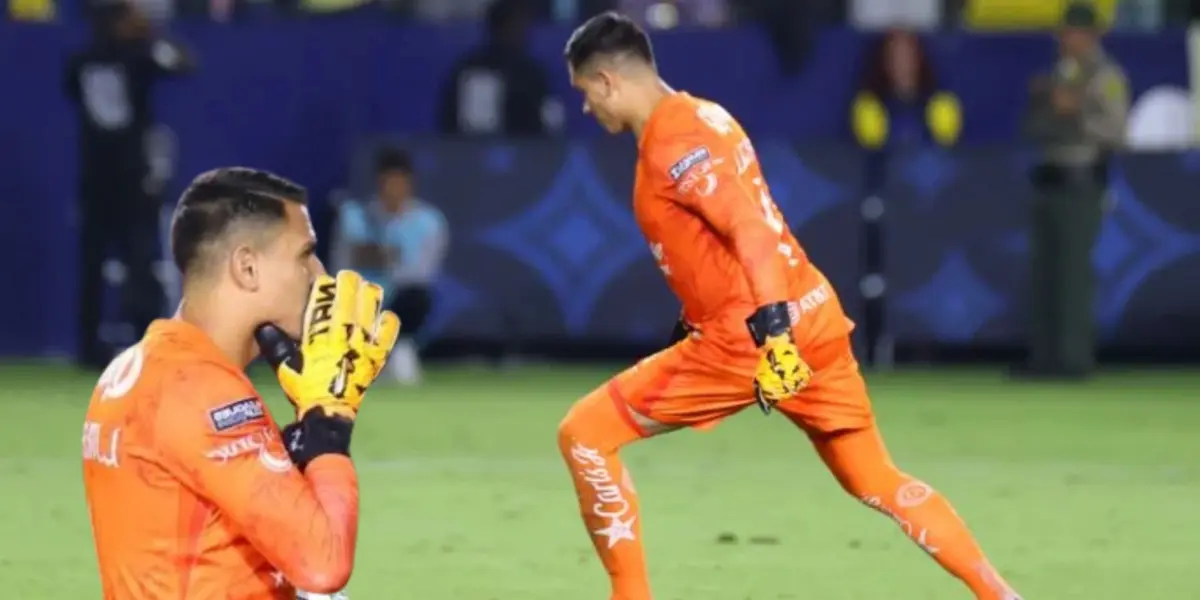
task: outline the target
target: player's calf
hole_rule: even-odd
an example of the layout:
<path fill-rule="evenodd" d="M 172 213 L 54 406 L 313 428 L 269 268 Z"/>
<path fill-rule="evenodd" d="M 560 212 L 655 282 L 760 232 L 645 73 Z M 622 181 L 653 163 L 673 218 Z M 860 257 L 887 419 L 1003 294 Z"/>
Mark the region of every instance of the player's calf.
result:
<path fill-rule="evenodd" d="M 630 424 L 624 420 L 612 398 L 601 388 L 578 402 L 560 424 L 558 431 L 558 446 L 573 479 L 584 523 L 594 546 L 610 577 L 614 600 L 649 600 L 650 595 L 641 540 L 638 502 L 631 478 L 617 454 L 620 447 L 640 437 Z"/>
<path fill-rule="evenodd" d="M 948 501 L 928 484 L 901 471 L 893 464 L 874 428 L 815 437 L 813 440 L 818 452 L 846 491 L 865 504 L 894 521 L 907 536 L 945 569 L 960 580 L 981 600 L 1019 600 L 1018 596 L 993 568 L 965 524 Z"/>

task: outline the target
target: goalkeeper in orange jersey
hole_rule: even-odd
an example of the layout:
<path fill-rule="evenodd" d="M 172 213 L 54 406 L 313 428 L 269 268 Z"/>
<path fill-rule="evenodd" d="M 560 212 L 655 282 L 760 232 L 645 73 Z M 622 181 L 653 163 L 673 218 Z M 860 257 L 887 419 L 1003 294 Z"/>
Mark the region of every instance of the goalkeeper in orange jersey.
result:
<path fill-rule="evenodd" d="M 594 17 L 575 31 L 564 49 L 572 84 L 584 94 L 584 107 L 609 133 L 633 132 L 639 147 L 633 203 L 635 216 L 668 283 L 683 304 L 681 340 L 618 375 L 577 402 L 559 426 L 558 444 L 572 475 L 585 525 L 611 580 L 612 600 L 645 600 L 651 597 L 640 533 L 638 499 L 617 451 L 628 443 L 685 427 L 708 427 L 756 402 L 766 413 L 779 412 L 808 434 L 818 454 L 847 493 L 899 523 L 909 537 L 982 600 L 1018 600 L 1018 596 L 993 568 L 949 503 L 928 485 L 896 468 L 883 445 L 849 339 L 852 327 L 826 277 L 810 263 L 773 202 L 751 143 L 737 122 L 719 105 L 670 89 L 658 76 L 647 35 L 623 15 L 607 13 Z"/>
<path fill-rule="evenodd" d="M 183 194 L 172 221 L 172 251 L 183 278 L 183 301 L 176 317 L 153 322 L 144 338 L 109 364 L 96 387 L 85 417 L 83 444 L 84 487 L 94 535 L 103 597 L 108 600 L 295 600 L 297 589 L 326 594 L 341 590 L 352 572 L 358 528 L 358 479 L 348 448 L 363 393 L 377 376 L 395 342 L 400 324 L 394 314 L 380 310 L 383 289 L 346 270 L 331 278 L 314 255 L 315 238 L 304 204 L 304 188 L 265 172 L 232 167 L 200 175 Z M 243 369 L 261 350 L 274 362 L 282 389 L 296 407 L 296 420 L 280 431 Z"/>

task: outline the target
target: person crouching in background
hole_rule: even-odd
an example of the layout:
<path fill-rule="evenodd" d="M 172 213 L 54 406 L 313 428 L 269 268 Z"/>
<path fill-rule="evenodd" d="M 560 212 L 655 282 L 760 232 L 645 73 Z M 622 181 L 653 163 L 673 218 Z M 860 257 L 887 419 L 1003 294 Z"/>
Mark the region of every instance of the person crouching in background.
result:
<path fill-rule="evenodd" d="M 375 156 L 376 191 L 372 198 L 344 201 L 338 208 L 338 240 L 341 268 L 353 269 L 385 288 L 385 304 L 401 318 L 402 332 L 387 366 L 393 378 L 400 383 L 413 384 L 420 382 L 421 371 L 416 338 L 432 306 L 432 288 L 442 268 L 449 241 L 447 222 L 439 209 L 414 195 L 414 178 L 412 160 L 408 152 L 395 148 L 383 148 Z"/>

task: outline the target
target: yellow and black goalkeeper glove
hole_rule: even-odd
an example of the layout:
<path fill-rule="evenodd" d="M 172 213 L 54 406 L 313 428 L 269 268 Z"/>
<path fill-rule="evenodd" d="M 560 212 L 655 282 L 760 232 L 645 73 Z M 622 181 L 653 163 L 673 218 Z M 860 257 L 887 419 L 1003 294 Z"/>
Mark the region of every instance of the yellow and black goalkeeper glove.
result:
<path fill-rule="evenodd" d="M 382 289 L 377 285 L 367 282 L 356 272 L 345 270 L 332 277 L 324 274 L 314 283 L 305 309 L 301 341 L 291 340 L 273 325 L 263 325 L 255 334 L 266 358 L 276 370 L 281 386 L 301 419 L 312 409 L 319 406 L 328 415 L 338 415 L 351 420 L 355 418 L 364 393 L 380 372 L 397 338 L 400 323 L 393 312 L 382 310 Z"/>
<path fill-rule="evenodd" d="M 395 313 L 383 309 L 384 289 L 375 283 L 364 281 L 357 297 L 357 331 L 360 335 L 352 340 L 352 346 L 363 360 L 351 373 L 350 382 L 360 391 L 359 398 L 376 379 L 381 372 L 397 341 L 401 323 Z"/>
<path fill-rule="evenodd" d="M 399 321 L 393 313 L 381 310 L 383 292 L 379 286 L 364 281 L 357 273 L 342 270 L 335 278 L 323 274 L 314 283 L 305 308 L 301 340 L 293 340 L 273 324 L 263 324 L 255 333 L 264 357 L 274 366 L 283 390 L 296 409 L 297 421 L 285 427 L 282 434 L 291 459 L 302 470 L 315 458 L 324 454 L 349 455 L 350 434 L 365 391 L 382 369 L 398 335 Z"/>
<path fill-rule="evenodd" d="M 792 325 L 786 302 L 781 302 L 760 307 L 747 321 L 748 328 L 761 354 L 755 376 L 755 390 L 756 400 L 765 414 L 769 414 L 774 405 L 790 398 L 807 386 L 812 376 L 811 368 L 802 360 L 791 332 Z"/>

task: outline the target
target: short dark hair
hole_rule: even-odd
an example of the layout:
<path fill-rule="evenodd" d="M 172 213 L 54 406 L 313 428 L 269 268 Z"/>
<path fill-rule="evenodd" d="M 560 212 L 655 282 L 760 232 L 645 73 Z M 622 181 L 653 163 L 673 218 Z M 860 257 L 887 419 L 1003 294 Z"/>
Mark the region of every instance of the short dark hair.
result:
<path fill-rule="evenodd" d="M 392 147 L 383 147 L 376 152 L 374 158 L 375 174 L 380 175 L 391 172 L 399 172 L 409 176 L 413 171 L 413 161 L 411 155 L 406 151 L 400 148 Z"/>
<path fill-rule="evenodd" d="M 564 56 L 571 68 L 577 71 L 587 67 L 594 58 L 604 57 L 631 56 L 653 65 L 654 57 L 649 37 L 643 29 L 627 16 L 611 11 L 590 18 L 573 32 L 564 49 Z"/>
<path fill-rule="evenodd" d="M 207 247 L 220 240 L 237 225 L 254 224 L 266 228 L 285 219 L 287 202 L 307 204 L 307 193 L 305 188 L 294 182 L 270 172 L 243 167 L 227 167 L 208 171 L 196 177 L 182 194 L 174 211 L 170 235 L 171 251 L 176 268 L 185 276 L 200 266 Z"/>

